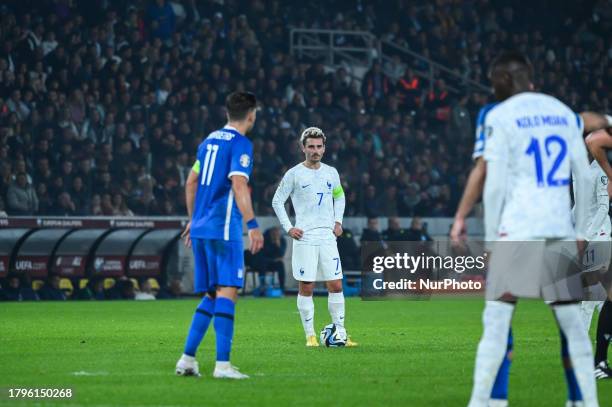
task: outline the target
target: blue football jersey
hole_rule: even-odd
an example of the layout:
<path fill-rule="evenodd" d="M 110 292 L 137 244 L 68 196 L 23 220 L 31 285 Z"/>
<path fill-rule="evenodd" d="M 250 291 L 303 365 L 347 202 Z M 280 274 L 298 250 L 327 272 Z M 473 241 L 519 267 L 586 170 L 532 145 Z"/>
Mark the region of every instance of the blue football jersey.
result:
<path fill-rule="evenodd" d="M 472 159 L 475 160 L 483 155 L 485 147 L 485 141 L 486 137 L 484 125 L 485 119 L 487 114 L 499 103 L 495 102 L 486 105 L 480 109 L 477 119 L 476 124 L 476 130 L 474 150 L 473 149 Z"/>
<path fill-rule="evenodd" d="M 191 238 L 210 239 L 216 239 L 228 241 L 242 241 L 242 216 L 235 202 L 230 177 L 234 175 L 244 176 L 248 179 L 252 171 L 252 144 L 250 140 L 232 127 L 227 126 L 219 130 L 212 132 L 198 147 L 197 159 L 192 170 L 198 174 L 198 184 L 192 216 L 191 233 Z"/>

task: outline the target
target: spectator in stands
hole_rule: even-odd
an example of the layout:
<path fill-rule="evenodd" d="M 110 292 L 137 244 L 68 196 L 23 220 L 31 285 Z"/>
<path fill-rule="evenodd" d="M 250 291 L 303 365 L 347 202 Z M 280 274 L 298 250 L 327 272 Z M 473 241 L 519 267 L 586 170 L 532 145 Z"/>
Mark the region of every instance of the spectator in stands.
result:
<path fill-rule="evenodd" d="M 22 172 L 17 175 L 15 182 L 12 183 L 7 192 L 8 213 L 12 215 L 34 215 L 38 210 L 38 199 L 35 191 L 31 184 L 28 184 L 26 174 Z"/>
<path fill-rule="evenodd" d="M 364 98 L 369 99 L 381 100 L 386 97 L 387 97 L 390 91 L 390 87 L 389 78 L 385 75 L 379 62 L 375 62 L 370 70 L 366 74 L 362 82 L 362 94 Z"/>
<path fill-rule="evenodd" d="M 152 289 L 151 283 L 150 283 L 149 279 L 143 279 L 140 283 L 140 290 L 136 291 L 136 293 L 134 299 L 137 300 L 154 300 L 157 298 L 156 297 Z"/>
<path fill-rule="evenodd" d="M 169 40 L 175 29 L 175 15 L 171 4 L 165 0 L 156 0 L 155 3 L 150 6 L 148 11 L 148 15 L 150 26 L 153 36 L 165 40 Z"/>
<path fill-rule="evenodd" d="M 269 272 L 276 273 L 279 280 L 280 288 L 284 293 L 285 285 L 285 268 L 283 259 L 286 251 L 287 242 L 278 227 L 273 227 L 264 232 L 264 247 L 263 251 L 264 271 Z M 259 277 L 260 283 L 260 287 L 266 286 L 265 277 L 265 273 L 260 273 Z"/>
<path fill-rule="evenodd" d="M 420 217 L 413 217 L 411 223 L 410 227 L 406 233 L 406 241 L 432 241 L 432 239 L 427 232 L 426 224 L 423 224 Z"/>
<path fill-rule="evenodd" d="M 411 68 L 406 68 L 405 72 L 398 82 L 398 92 L 400 100 L 400 104 L 404 111 L 414 110 L 420 106 L 422 93 L 421 84 L 420 79 L 416 76 Z"/>
<path fill-rule="evenodd" d="M 42 300 L 53 301 L 66 301 L 67 297 L 63 290 L 60 287 L 60 277 L 55 275 L 48 278 L 45 283 L 41 288 L 38 293 Z"/>
<path fill-rule="evenodd" d="M 58 197 L 55 205 L 52 210 L 52 214 L 58 216 L 73 216 L 77 214 L 77 209 L 75 204 L 72 200 L 70 194 L 67 192 L 61 192 Z"/>
<path fill-rule="evenodd" d="M 32 280 L 27 274 L 23 274 L 20 279 L 20 288 L 21 286 L 20 292 L 22 301 L 38 301 L 40 298 L 36 291 L 32 287 Z"/>
<path fill-rule="evenodd" d="M 446 85 L 447 74 L 433 71 L 433 92 L 428 92 L 429 78 L 416 76 L 416 72 L 428 73 L 430 66 L 417 59 L 397 78 L 403 64 L 396 54 L 384 52 L 390 79 L 376 62 L 362 81 L 363 89 L 355 89 L 352 76 L 359 70 L 342 68 L 330 73 L 322 61 L 288 55 L 288 26 L 332 27 L 338 24 L 327 3 L 315 0 L 298 22 L 292 16 L 293 1 L 283 2 L 264 13 L 236 14 L 232 2 L 225 3 L 152 1 L 125 4 L 117 0 L 94 2 L 96 19 L 86 15 L 92 8 L 88 2 L 62 2 L 62 7 L 49 9 L 46 2 L 25 0 L 7 3 L 2 15 L 0 70 L 0 194 L 11 213 L 7 191 L 18 171 L 31 175 L 37 192 L 43 183 L 54 200 L 61 192 L 69 192 L 79 213 L 100 215 L 102 207 L 93 204 L 84 210 L 72 190 L 74 177 L 81 176 L 86 193 L 113 196 L 127 179 L 133 186 L 133 193 L 123 195 L 129 210 L 139 215 L 184 214 L 184 205 L 172 190 L 172 182 L 182 186 L 185 174 L 172 181 L 150 171 L 171 158 L 188 169 L 201 138 L 224 123 L 223 99 L 226 92 L 234 88 L 257 92 L 263 102 L 253 140 L 259 150 L 253 155 L 257 163 L 253 179 L 254 206 L 260 215 L 269 211 L 270 190 L 284 171 L 299 162 L 294 137 L 308 123 L 328 129 L 330 158 L 340 164 L 356 157 L 349 170 L 341 172 L 359 205 L 347 205 L 347 214 L 378 216 L 385 213 L 366 196 L 371 185 L 380 201 L 390 185 L 360 182 L 364 173 L 380 174 L 384 168 L 394 173 L 389 183 L 397 186 L 399 216 L 439 216 L 453 213 L 463 181 L 458 176 L 470 166 L 470 140 L 476 113 L 491 97 L 485 92 L 467 89 L 458 93 L 469 98 L 465 103 L 452 92 L 450 87 L 463 89 L 462 78 Z M 542 80 L 536 87 L 557 95 L 575 110 L 609 110 L 610 102 L 606 81 L 608 20 L 591 18 L 604 12 L 603 3 L 584 6 L 584 13 L 544 19 L 541 11 L 520 15 L 490 12 L 489 2 L 471 2 L 469 14 L 461 2 L 431 2 L 421 6 L 393 0 L 365 6 L 362 13 L 343 13 L 342 27 L 367 30 L 441 63 L 464 77 L 486 84 L 486 68 L 497 48 L 520 48 L 528 51 Z M 450 175 L 433 178 L 434 162 L 452 162 Z M 409 182 L 398 178 L 395 170 L 409 174 Z M 36 214 L 44 214 L 49 208 L 41 202 Z M 435 155 L 436 160 L 417 160 L 425 154 Z M 347 37 L 338 36 L 338 45 L 347 44 Z M 565 36 L 567 23 L 577 29 Z M 75 167 L 65 174 L 68 161 Z M 537 25 L 538 30 L 530 31 L 524 28 Z M 542 38 L 553 38 L 547 46 Z M 457 192 L 445 194 L 444 187 Z M 32 26 L 37 19 L 46 23 Z"/>
<path fill-rule="evenodd" d="M 6 279 L 6 283 L 0 292 L 0 298 L 4 301 L 21 301 L 22 299 L 21 295 L 20 282 L 19 277 L 12 275 L 8 275 L 10 276 Z"/>
<path fill-rule="evenodd" d="M 122 194 L 116 193 L 113 197 L 113 216 L 134 216 L 133 212 L 129 209 L 125 200 Z"/>
<path fill-rule="evenodd" d="M 356 270 L 360 270 L 360 253 L 359 248 L 355 241 L 354 236 L 351 230 L 343 227 L 343 233 L 337 239 L 337 244 L 343 270 L 347 271 Z"/>
<path fill-rule="evenodd" d="M 371 217 L 367 219 L 367 227 L 362 230 L 361 238 L 360 240 L 362 246 L 366 242 L 382 242 L 382 237 L 379 228 L 379 221 L 377 217 Z"/>
<path fill-rule="evenodd" d="M 172 279 L 167 287 L 162 286 L 157 296 L 158 299 L 176 299 L 181 298 L 183 290 L 182 289 L 182 283 L 180 279 L 174 278 L 176 279 Z"/>
<path fill-rule="evenodd" d="M 16 275 L 9 275 L 2 287 L 0 287 L 0 301 L 35 301 L 39 300 L 37 293 L 32 289 L 31 282 L 27 276 L 20 277 Z"/>
<path fill-rule="evenodd" d="M 381 238 L 385 241 L 407 241 L 407 231 L 401 227 L 400 223 L 400 219 L 397 217 L 388 217 L 388 227 L 383 233 Z"/>
<path fill-rule="evenodd" d="M 135 299 L 135 290 L 134 283 L 130 279 L 126 278 L 120 278 L 116 284 L 117 289 L 118 287 L 118 292 L 120 296 L 119 299 L 126 299 L 131 300 Z"/>
<path fill-rule="evenodd" d="M 75 298 L 82 300 L 104 300 L 109 299 L 108 294 L 104 287 L 104 279 L 99 277 L 92 277 L 88 282 L 85 288 L 76 292 Z"/>
<path fill-rule="evenodd" d="M 440 122 L 448 122 L 450 119 L 450 96 L 443 79 L 437 79 L 433 88 L 428 93 L 426 101 L 426 106 L 432 113 L 434 119 Z"/>
<path fill-rule="evenodd" d="M 8 215 L 6 211 L 5 210 L 5 208 L 4 201 L 1 196 L 0 199 L 0 218 L 9 216 Z"/>

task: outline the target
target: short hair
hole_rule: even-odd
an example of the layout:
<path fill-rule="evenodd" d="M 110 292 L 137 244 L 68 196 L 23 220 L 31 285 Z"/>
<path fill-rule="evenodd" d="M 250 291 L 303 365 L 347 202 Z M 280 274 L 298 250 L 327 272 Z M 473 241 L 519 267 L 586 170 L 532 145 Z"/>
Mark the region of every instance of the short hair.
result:
<path fill-rule="evenodd" d="M 256 109 L 257 103 L 255 95 L 250 92 L 233 92 L 227 96 L 225 104 L 229 120 L 234 121 L 240 121 L 246 119 L 248 113 L 252 110 Z"/>
<path fill-rule="evenodd" d="M 305 146 L 306 140 L 310 138 L 319 139 L 323 139 L 323 143 L 324 145 L 326 141 L 326 137 L 321 129 L 317 127 L 310 127 L 305 129 L 302 133 L 300 137 L 300 143 L 304 146 Z"/>
<path fill-rule="evenodd" d="M 528 80 L 531 81 L 533 77 L 533 66 L 527 56 L 520 51 L 512 50 L 502 51 L 497 57 L 495 57 L 491 65 L 491 71 L 502 68 L 510 73 L 522 73 L 526 75 Z"/>

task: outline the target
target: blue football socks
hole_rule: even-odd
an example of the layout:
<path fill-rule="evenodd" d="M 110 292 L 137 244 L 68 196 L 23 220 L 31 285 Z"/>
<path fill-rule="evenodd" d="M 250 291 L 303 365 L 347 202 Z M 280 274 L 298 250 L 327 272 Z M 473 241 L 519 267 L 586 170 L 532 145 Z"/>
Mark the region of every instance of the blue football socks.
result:
<path fill-rule="evenodd" d="M 561 339 L 561 354 L 564 367 L 565 376 L 568 388 L 568 401 L 582 401 L 583 399 L 573 368 L 571 365 L 567 342 L 566 338 L 562 331 L 560 331 Z M 566 367 L 569 363 L 570 367 Z"/>
<path fill-rule="evenodd" d="M 508 395 L 509 375 L 511 363 L 511 355 L 513 348 L 513 340 L 512 329 L 510 329 L 508 336 L 507 351 L 503 361 L 498 371 L 491 394 L 491 399 L 504 400 L 508 400 Z"/>
<path fill-rule="evenodd" d="M 234 327 L 234 320 L 235 306 L 234 302 L 227 298 L 222 297 L 218 297 L 215 302 L 214 313 L 214 326 L 216 334 L 217 358 L 217 362 L 225 362 L 230 360 L 230 356 Z"/>
<path fill-rule="evenodd" d="M 215 306 L 215 300 L 207 296 L 205 296 L 200 303 L 197 308 L 192 321 L 185 345 L 184 354 L 194 357 L 201 342 L 207 330 L 212 319 Z"/>

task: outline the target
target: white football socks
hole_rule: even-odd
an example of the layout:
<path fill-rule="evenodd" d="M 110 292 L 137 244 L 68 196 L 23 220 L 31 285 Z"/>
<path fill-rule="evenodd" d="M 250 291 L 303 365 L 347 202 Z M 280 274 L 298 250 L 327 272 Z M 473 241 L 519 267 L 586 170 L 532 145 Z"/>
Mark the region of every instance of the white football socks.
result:
<path fill-rule="evenodd" d="M 582 301 L 580 306 L 581 310 L 581 316 L 586 328 L 587 332 L 589 331 L 591 326 L 592 318 L 594 311 L 598 304 L 598 301 Z"/>
<path fill-rule="evenodd" d="M 515 305 L 498 301 L 487 301 L 483 313 L 483 334 L 478 346 L 474 374 L 474 380 L 472 392 L 468 407 L 488 407 L 491 393 L 497 373 L 506 353 L 507 343 L 512 316 Z"/>
<path fill-rule="evenodd" d="M 553 310 L 560 328 L 567 339 L 568 351 L 576 379 L 582 395 L 585 407 L 597 407 L 598 405 L 596 384 L 593 372 L 593 357 L 591 343 L 584 325 L 579 304 L 568 304 L 553 306 Z"/>
<path fill-rule="evenodd" d="M 333 323 L 340 327 L 344 327 L 345 313 L 345 299 L 342 291 L 338 293 L 328 293 L 328 309 Z"/>
<path fill-rule="evenodd" d="M 306 337 L 315 335 L 314 326 L 314 311 L 315 313 L 313 298 L 312 296 L 303 296 L 298 293 L 297 300 L 297 307 L 299 311 Z"/>

